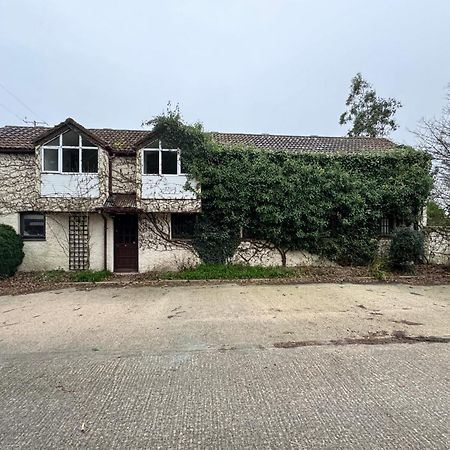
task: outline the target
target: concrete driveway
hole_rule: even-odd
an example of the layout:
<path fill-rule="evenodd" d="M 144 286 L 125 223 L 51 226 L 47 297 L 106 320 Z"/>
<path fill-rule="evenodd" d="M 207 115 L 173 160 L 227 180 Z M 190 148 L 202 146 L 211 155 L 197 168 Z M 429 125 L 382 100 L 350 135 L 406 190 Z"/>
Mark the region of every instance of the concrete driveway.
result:
<path fill-rule="evenodd" d="M 0 298 L 0 440 L 2 448 L 401 448 L 449 448 L 450 419 L 449 345 L 445 343 L 366 345 L 341 345 L 364 339 L 384 339 L 399 331 L 409 336 L 450 337 L 450 286 L 352 285 L 241 286 L 232 284 L 219 286 L 147 287 L 58 291 Z M 281 344 L 295 344 L 293 348 L 275 348 Z"/>

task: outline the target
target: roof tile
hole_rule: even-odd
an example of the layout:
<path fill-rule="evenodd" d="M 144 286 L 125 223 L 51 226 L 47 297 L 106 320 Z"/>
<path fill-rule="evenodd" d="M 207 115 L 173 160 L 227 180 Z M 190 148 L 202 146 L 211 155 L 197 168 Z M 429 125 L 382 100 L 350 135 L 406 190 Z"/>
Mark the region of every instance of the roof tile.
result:
<path fill-rule="evenodd" d="M 225 144 L 241 144 L 276 150 L 282 150 L 299 152 L 306 151 L 341 152 L 353 152 L 383 150 L 395 147 L 394 143 L 384 138 L 350 137 L 289 136 L 285 135 L 228 133 L 212 132 L 211 136 L 217 142 Z M 33 150 L 35 141 L 42 135 L 49 132 L 52 128 L 44 127 L 6 126 L 0 129 L 0 151 L 24 152 Z M 130 153 L 134 152 L 136 144 L 149 134 L 149 130 L 137 130 L 99 129 L 95 128 L 87 130 L 111 147 L 117 153 Z"/>

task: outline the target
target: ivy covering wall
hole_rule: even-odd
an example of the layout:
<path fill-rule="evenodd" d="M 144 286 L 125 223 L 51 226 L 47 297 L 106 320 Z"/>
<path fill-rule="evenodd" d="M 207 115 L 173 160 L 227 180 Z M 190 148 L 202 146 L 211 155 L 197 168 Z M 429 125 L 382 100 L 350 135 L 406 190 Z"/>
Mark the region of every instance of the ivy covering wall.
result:
<path fill-rule="evenodd" d="M 292 250 L 306 250 L 342 264 L 363 264 L 369 262 L 376 251 L 380 222 L 383 217 L 398 217 L 406 223 L 418 222 L 432 185 L 432 179 L 430 175 L 431 161 L 427 154 L 411 148 L 396 148 L 390 151 L 349 154 L 309 153 L 263 150 L 250 147 L 225 145 L 212 142 L 199 124 L 191 125 L 185 124 L 176 110 L 151 120 L 155 133 L 172 148 L 180 148 L 188 171 L 201 185 L 202 210 L 193 244 L 204 262 L 224 262 L 232 256 L 240 241 L 242 228 L 249 237 L 263 241 L 279 250 L 284 262 L 286 252 Z"/>

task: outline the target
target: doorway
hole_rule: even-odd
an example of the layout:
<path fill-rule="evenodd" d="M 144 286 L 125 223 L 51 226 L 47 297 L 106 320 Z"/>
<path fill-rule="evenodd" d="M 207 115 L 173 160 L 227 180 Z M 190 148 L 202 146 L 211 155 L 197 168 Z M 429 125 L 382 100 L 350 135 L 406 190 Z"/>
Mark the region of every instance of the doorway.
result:
<path fill-rule="evenodd" d="M 119 214 L 114 217 L 114 272 L 138 272 L 138 216 L 135 214 L 127 214 L 121 215 Z"/>

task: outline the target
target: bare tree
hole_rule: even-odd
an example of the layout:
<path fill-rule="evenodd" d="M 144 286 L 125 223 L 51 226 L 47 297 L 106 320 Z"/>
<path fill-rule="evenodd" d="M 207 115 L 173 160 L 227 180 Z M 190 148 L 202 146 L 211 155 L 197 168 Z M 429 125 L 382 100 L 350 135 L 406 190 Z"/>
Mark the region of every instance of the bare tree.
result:
<path fill-rule="evenodd" d="M 423 118 L 418 130 L 415 134 L 418 138 L 420 147 L 431 154 L 436 172 L 435 185 L 433 194 L 438 201 L 441 207 L 443 207 L 448 215 L 450 212 L 450 87 L 449 85 L 447 96 L 447 102 L 442 111 L 441 117 L 428 120 Z"/>
<path fill-rule="evenodd" d="M 435 175 L 435 181 L 432 195 L 436 202 L 444 211 L 446 217 L 450 218 L 450 85 L 449 85 L 446 99 L 446 103 L 439 118 L 427 119 L 423 119 L 420 124 L 418 129 L 415 133 L 418 139 L 420 148 L 426 151 L 432 156 Z M 428 254 L 429 258 L 447 260 L 450 249 L 450 231 L 449 227 L 443 226 L 428 226 L 429 237 L 428 242 L 429 243 Z"/>

